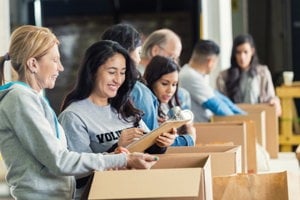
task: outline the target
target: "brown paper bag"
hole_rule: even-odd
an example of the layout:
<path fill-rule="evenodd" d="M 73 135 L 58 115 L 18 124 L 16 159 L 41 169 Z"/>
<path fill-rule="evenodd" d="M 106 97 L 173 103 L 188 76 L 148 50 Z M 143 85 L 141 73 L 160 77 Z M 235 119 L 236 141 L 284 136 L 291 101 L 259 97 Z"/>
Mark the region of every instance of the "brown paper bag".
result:
<path fill-rule="evenodd" d="M 232 176 L 213 177 L 213 192 L 214 200 L 288 200 L 287 172 L 275 172 L 277 173 L 254 174 L 240 174 Z"/>

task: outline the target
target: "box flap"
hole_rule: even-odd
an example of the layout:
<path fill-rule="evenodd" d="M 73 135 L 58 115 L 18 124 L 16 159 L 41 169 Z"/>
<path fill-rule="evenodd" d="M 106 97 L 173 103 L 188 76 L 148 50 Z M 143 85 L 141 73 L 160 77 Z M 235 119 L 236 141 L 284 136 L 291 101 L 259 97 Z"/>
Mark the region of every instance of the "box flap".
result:
<path fill-rule="evenodd" d="M 159 161 L 151 168 L 154 169 L 158 169 L 177 168 L 183 168 L 190 167 L 188 168 L 197 167 L 202 167 L 202 168 L 207 164 L 209 157 L 209 155 L 203 155 L 195 153 L 184 153 L 180 154 L 160 154 L 156 156 L 159 156 Z"/>
<path fill-rule="evenodd" d="M 222 152 L 230 152 L 235 151 L 240 148 L 241 148 L 240 145 L 230 145 L 226 146 L 220 145 L 204 145 L 204 146 L 186 147 L 182 146 L 178 147 L 168 147 L 166 153 L 205 153 Z"/>
<path fill-rule="evenodd" d="M 241 145 L 225 146 L 217 146 L 213 145 L 215 146 L 211 146 L 181 147 L 169 147 L 165 154 L 169 154 L 190 153 L 197 153 L 200 155 L 210 155 L 211 157 L 211 166 L 212 176 L 216 176 L 229 175 L 239 173 L 243 172 L 242 171 Z"/>

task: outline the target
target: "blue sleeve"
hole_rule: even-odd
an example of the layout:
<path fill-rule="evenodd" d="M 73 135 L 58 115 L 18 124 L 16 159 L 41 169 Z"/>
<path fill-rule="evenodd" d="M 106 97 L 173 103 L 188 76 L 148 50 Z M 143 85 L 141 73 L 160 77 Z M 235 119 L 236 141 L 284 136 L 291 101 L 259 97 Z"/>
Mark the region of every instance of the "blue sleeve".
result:
<path fill-rule="evenodd" d="M 242 115 L 248 114 L 243 110 L 241 109 L 232 102 L 228 97 L 217 91 L 215 91 L 215 95 L 220 99 L 231 109 L 234 114 L 244 114 Z"/>
<path fill-rule="evenodd" d="M 146 86 L 139 82 L 137 82 L 134 87 L 130 95 L 134 105 L 136 108 L 144 112 L 144 114 L 142 118 L 144 122 L 150 130 L 153 130 L 159 126 L 157 118 L 158 114 L 157 115 L 158 107 L 158 103 L 157 99 L 154 95 Z"/>
<path fill-rule="evenodd" d="M 221 100 L 221 99 L 216 96 L 211 98 L 210 98 L 202 104 L 203 107 L 210 110 L 212 112 L 216 115 L 222 116 L 233 115 L 234 115 L 234 112 L 230 109 L 228 105 Z"/>
<path fill-rule="evenodd" d="M 194 142 L 191 136 L 186 134 L 187 135 L 180 135 L 176 137 L 174 143 L 170 146 L 194 146 Z"/>

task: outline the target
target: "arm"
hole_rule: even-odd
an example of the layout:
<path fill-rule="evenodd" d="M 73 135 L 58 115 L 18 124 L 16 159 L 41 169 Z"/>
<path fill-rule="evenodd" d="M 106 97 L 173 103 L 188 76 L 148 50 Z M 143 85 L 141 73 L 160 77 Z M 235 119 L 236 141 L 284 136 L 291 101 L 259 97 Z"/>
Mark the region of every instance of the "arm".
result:
<path fill-rule="evenodd" d="M 136 82 L 136 83 L 130 95 L 131 98 L 135 107 L 144 112 L 144 114 L 142 118 L 145 123 L 150 130 L 153 130 L 158 127 L 157 115 L 158 105 L 157 99 L 151 91 L 146 86 L 139 82 Z"/>
<path fill-rule="evenodd" d="M 181 135 L 177 136 L 174 142 L 171 146 L 194 146 L 195 144 L 195 142 L 192 136 L 187 134 L 185 135 Z"/>
<path fill-rule="evenodd" d="M 178 135 L 175 140 L 172 146 L 194 146 L 196 142 L 196 130 L 194 126 L 192 121 L 189 122 L 183 126 L 178 129 L 183 129 L 183 133 Z"/>
<path fill-rule="evenodd" d="M 275 106 L 277 116 L 280 116 L 282 111 L 281 108 L 280 99 L 275 95 L 275 91 L 272 79 L 271 74 L 267 66 L 264 66 L 262 71 L 264 72 L 262 76 L 261 74 L 262 83 L 260 95 L 260 102 L 264 103 L 268 103 L 271 105 Z"/>
<path fill-rule="evenodd" d="M 246 114 L 246 112 L 241 109 L 230 100 L 229 98 L 217 91 L 215 91 L 215 95 L 219 98 L 231 109 L 234 114 Z"/>
<path fill-rule="evenodd" d="M 61 140 L 56 137 L 54 124 L 53 123 L 54 113 L 49 106 L 39 95 L 27 92 L 17 91 L 12 95 L 3 112 L 10 124 L 13 124 L 14 132 L 21 146 L 15 148 L 21 149 L 19 151 L 31 156 L 43 166 L 45 166 L 54 173 L 58 175 L 77 175 L 89 172 L 93 170 L 102 170 L 114 167 L 122 167 L 126 166 L 126 156 L 122 155 L 110 155 L 104 156 L 101 154 L 88 154 L 84 153 L 80 154 L 75 152 L 68 151 L 64 142 L 64 133 L 61 128 Z"/>
<path fill-rule="evenodd" d="M 206 108 L 210 110 L 216 115 L 223 116 L 234 115 L 234 112 L 229 108 L 227 104 L 222 101 L 222 100 L 215 96 L 209 99 L 202 104 L 204 108 Z"/>

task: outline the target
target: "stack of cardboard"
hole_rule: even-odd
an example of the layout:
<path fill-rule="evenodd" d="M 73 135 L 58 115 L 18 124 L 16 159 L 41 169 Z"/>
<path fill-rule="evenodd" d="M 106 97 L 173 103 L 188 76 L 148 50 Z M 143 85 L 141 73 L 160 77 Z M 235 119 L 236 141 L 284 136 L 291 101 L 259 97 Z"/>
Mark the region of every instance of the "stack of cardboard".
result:
<path fill-rule="evenodd" d="M 264 111 L 265 113 L 265 121 L 266 145 L 266 149 L 270 156 L 270 158 L 276 158 L 278 157 L 279 149 L 279 127 L 278 116 L 276 115 L 276 111 L 275 107 L 268 104 L 236 104 L 241 108 L 245 110 L 245 111 L 249 113 L 253 113 L 257 111 Z"/>
<path fill-rule="evenodd" d="M 252 112 L 248 112 L 248 114 L 246 115 L 242 115 L 222 116 L 213 116 L 211 120 L 213 121 L 211 122 L 220 122 L 245 121 L 252 121 L 254 122 L 255 134 L 257 141 L 257 142 L 265 148 L 266 148 L 266 119 L 266 114 L 264 110 L 253 110 Z"/>
<path fill-rule="evenodd" d="M 216 144 L 221 145 L 225 143 L 232 143 L 235 145 L 241 145 L 242 168 L 242 172 L 246 173 L 248 172 L 253 173 L 257 171 L 256 158 L 256 140 L 253 121 L 242 121 L 240 122 L 226 122 L 204 123 L 195 123 L 194 125 L 196 129 L 197 135 L 196 141 L 196 145 L 207 145 Z"/>

